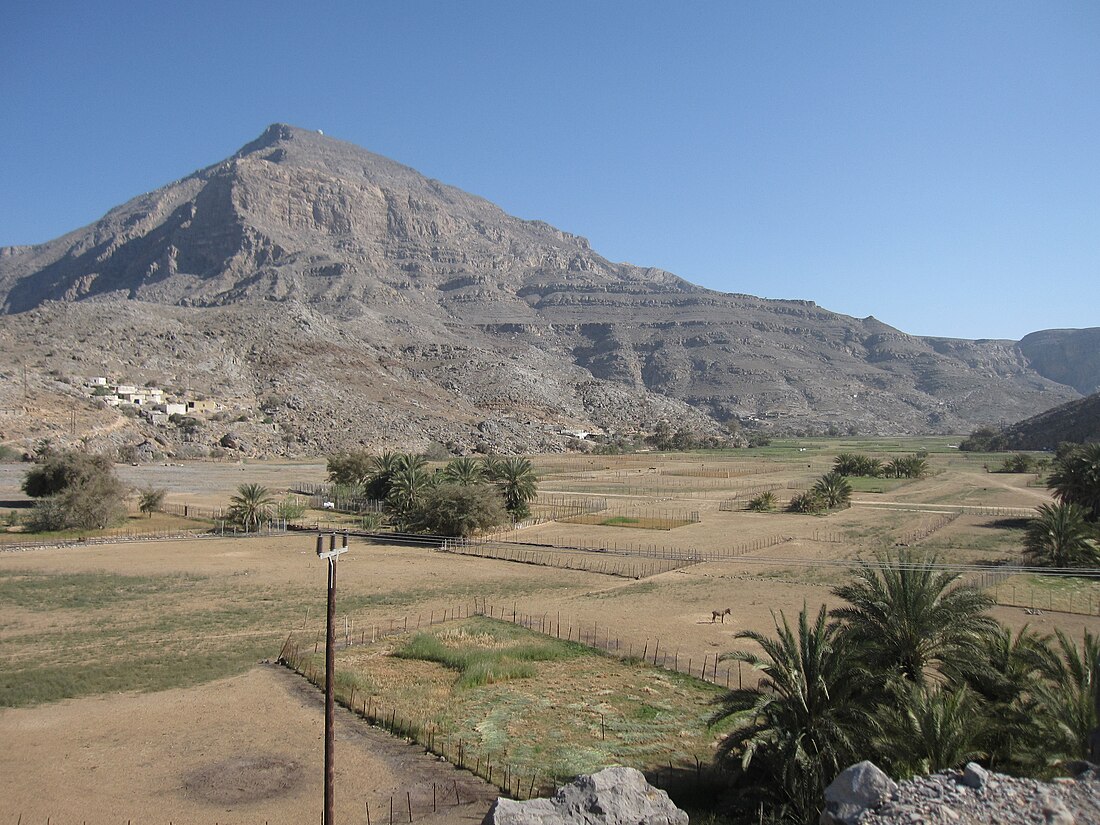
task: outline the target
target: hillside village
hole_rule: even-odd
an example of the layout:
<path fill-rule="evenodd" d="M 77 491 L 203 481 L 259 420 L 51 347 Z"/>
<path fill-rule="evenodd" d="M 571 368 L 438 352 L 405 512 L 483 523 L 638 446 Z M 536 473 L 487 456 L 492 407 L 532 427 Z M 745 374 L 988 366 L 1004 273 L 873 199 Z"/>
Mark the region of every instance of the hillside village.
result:
<path fill-rule="evenodd" d="M 158 426 L 165 426 L 176 416 L 208 415 L 218 411 L 221 407 L 217 402 L 203 397 L 188 398 L 166 395 L 163 389 L 153 386 L 140 386 L 122 383 L 112 384 L 106 377 L 96 376 L 88 379 L 84 386 L 86 395 L 100 401 L 109 407 L 130 408 L 138 410 L 142 418 Z"/>
<path fill-rule="evenodd" d="M 154 425 L 163 426 L 171 422 L 173 416 L 205 415 L 217 412 L 223 408 L 217 402 L 201 397 L 188 398 L 166 395 L 165 391 L 155 386 L 139 386 L 127 383 L 112 383 L 105 377 L 90 377 L 83 386 L 87 396 L 101 402 L 109 407 L 137 409 L 142 417 Z"/>

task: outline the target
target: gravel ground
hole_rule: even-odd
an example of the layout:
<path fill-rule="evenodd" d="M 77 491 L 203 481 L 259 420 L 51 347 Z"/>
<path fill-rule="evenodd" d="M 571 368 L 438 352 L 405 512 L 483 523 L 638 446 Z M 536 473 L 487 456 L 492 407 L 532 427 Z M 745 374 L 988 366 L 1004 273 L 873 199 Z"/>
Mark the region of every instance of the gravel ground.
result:
<path fill-rule="evenodd" d="M 945 772 L 901 783 L 892 797 L 858 818 L 859 825 L 1004 825 L 1083 825 L 1100 822 L 1100 774 L 1097 769 L 1089 770 L 1074 779 L 1058 779 L 1051 783 L 984 772 L 979 768 L 962 772 Z"/>

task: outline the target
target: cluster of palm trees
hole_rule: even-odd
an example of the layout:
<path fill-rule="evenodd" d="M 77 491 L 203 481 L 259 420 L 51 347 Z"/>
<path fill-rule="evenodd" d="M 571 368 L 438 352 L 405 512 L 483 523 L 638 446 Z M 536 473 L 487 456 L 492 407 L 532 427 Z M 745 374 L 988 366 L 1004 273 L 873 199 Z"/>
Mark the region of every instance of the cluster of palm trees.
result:
<path fill-rule="evenodd" d="M 800 513 L 817 513 L 850 506 L 850 501 L 852 493 L 852 486 L 845 476 L 840 472 L 833 470 L 820 477 L 809 490 L 792 498 L 788 506 L 788 511 Z"/>
<path fill-rule="evenodd" d="M 433 513 L 445 513 L 448 524 L 462 524 L 459 534 L 466 534 L 474 525 L 487 526 L 486 522 L 498 517 L 492 509 L 488 493 L 498 496 L 508 518 L 519 520 L 529 516 L 529 503 L 537 496 L 537 478 L 530 460 L 520 457 L 487 456 L 481 459 L 470 457 L 455 458 L 441 469 L 432 471 L 425 456 L 387 451 L 377 455 L 354 454 L 329 458 L 329 476 L 335 482 L 359 485 L 368 498 L 385 501 L 392 521 L 404 529 L 432 529 L 432 518 L 425 518 L 424 505 L 430 502 Z"/>
<path fill-rule="evenodd" d="M 920 478 L 928 473 L 928 465 L 926 458 L 919 454 L 896 457 L 885 463 L 880 459 L 863 454 L 846 452 L 838 454 L 834 462 L 834 471 L 843 476 L 855 477 Z"/>
<path fill-rule="evenodd" d="M 1038 563 L 1061 568 L 1100 565 L 1100 443 L 1064 447 L 1054 460 L 1048 482 L 1056 499 L 1056 503 L 1040 505 L 1037 515 L 1028 525 L 1024 549 Z"/>
<path fill-rule="evenodd" d="M 720 746 L 717 760 L 733 772 L 736 804 L 746 816 L 766 809 L 773 821 L 817 822 L 823 788 L 847 765 L 869 758 L 897 777 L 958 767 L 974 759 L 1003 772 L 1033 775 L 1049 772 L 1058 761 L 1088 757 L 1090 732 L 1097 726 L 1100 643 L 1087 632 L 1080 646 L 1062 632 L 1049 639 L 1025 628 L 1014 635 L 985 613 L 993 602 L 979 590 L 957 582 L 957 575 L 941 569 L 935 557 L 921 558 L 907 551 L 860 567 L 853 581 L 832 591 L 844 604 L 829 611 L 823 605 L 814 617 L 804 606 L 793 629 L 782 611 L 776 621 L 775 637 L 748 630 L 736 635 L 759 648 L 733 652 L 725 658 L 747 662 L 762 675 L 757 685 L 724 693 L 712 721 L 728 730 Z"/>

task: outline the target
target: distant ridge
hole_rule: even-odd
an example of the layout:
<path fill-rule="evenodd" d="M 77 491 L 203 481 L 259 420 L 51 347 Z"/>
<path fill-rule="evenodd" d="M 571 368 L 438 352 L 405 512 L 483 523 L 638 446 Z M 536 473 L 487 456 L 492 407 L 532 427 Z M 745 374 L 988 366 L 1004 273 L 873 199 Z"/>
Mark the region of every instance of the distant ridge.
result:
<path fill-rule="evenodd" d="M 981 423 L 1019 420 L 1076 398 L 1094 373 L 1086 331 L 1052 331 L 1020 342 L 910 337 L 875 318 L 854 319 L 805 302 L 710 291 L 662 270 L 607 261 L 582 238 L 538 221 L 512 217 L 493 204 L 341 140 L 278 123 L 230 157 L 117 207 L 93 224 L 41 245 L 0 250 L 0 354 L 10 363 L 30 363 L 40 376 L 121 373 L 134 380 L 173 381 L 257 408 L 267 403 L 279 432 L 254 434 L 267 450 L 308 452 L 396 439 L 411 445 L 441 440 L 460 448 L 559 449 L 568 441 L 562 430 L 622 432 L 652 427 L 659 418 L 715 434 L 730 425 L 784 433 L 965 433 Z M 765 287 L 745 283 L 744 294 Z"/>
<path fill-rule="evenodd" d="M 1002 436 L 1006 449 L 1053 450 L 1062 442 L 1084 443 L 1089 442 L 1100 442 L 1100 392 L 1082 399 L 1072 401 L 1005 428 Z"/>

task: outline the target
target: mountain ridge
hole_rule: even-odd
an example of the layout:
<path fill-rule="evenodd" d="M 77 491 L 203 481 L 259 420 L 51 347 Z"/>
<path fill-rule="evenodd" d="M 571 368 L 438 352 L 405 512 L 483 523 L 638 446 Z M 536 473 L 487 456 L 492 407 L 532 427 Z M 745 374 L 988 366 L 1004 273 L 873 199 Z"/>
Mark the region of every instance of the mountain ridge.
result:
<path fill-rule="evenodd" d="M 780 431 L 963 432 L 980 423 L 1021 419 L 1079 396 L 1078 390 L 1043 375 L 1016 342 L 912 337 L 872 317 L 857 320 L 800 300 L 778 300 L 705 289 L 663 270 L 611 262 L 592 250 L 586 238 L 509 215 L 494 204 L 343 141 L 275 123 L 231 156 L 109 211 L 101 220 L 42 245 L 0 250 L 0 305 L 9 325 L 32 313 L 58 337 L 94 324 L 97 312 L 132 318 L 135 328 L 154 331 L 161 322 L 185 337 L 209 324 L 221 337 L 194 348 L 211 350 L 198 359 L 213 368 L 218 348 L 247 364 L 241 378 L 256 400 L 276 390 L 282 377 L 252 351 L 304 361 L 301 395 L 334 398 L 331 387 L 313 386 L 325 373 L 326 347 L 362 365 L 362 377 L 341 376 L 346 395 L 365 392 L 365 381 L 416 374 L 425 386 L 389 394 L 391 408 L 429 419 L 406 437 L 454 441 L 469 447 L 479 424 L 538 399 L 510 448 L 554 444 L 550 429 L 643 429 L 666 415 L 702 431 L 717 432 L 721 421 Z M 85 369 L 104 370 L 113 360 L 147 372 L 183 373 L 152 331 L 144 339 L 145 365 L 127 336 L 105 335 L 96 351 L 72 356 Z M 52 343 L 27 323 L 10 346 L 43 363 Z M 299 420 L 306 445 L 320 445 L 323 435 Z M 381 438 L 374 421 L 365 421 L 358 439 Z M 188 381 L 215 386 L 213 378 L 193 369 Z"/>

